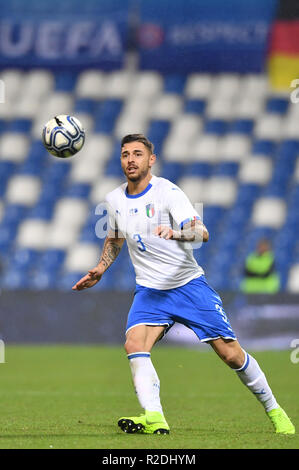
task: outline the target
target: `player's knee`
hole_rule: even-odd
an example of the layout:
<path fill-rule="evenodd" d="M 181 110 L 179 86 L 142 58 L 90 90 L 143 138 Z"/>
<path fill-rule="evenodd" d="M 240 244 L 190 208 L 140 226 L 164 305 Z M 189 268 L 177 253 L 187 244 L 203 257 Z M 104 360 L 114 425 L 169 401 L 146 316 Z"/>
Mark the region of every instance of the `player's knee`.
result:
<path fill-rule="evenodd" d="M 230 367 L 236 369 L 242 367 L 243 362 L 238 351 L 228 349 L 228 350 L 222 352 L 221 355 L 222 360 Z"/>
<path fill-rule="evenodd" d="M 125 350 L 127 354 L 131 354 L 137 352 L 144 351 L 144 345 L 142 341 L 140 341 L 140 339 L 132 337 L 129 338 L 128 337 L 124 345 Z"/>

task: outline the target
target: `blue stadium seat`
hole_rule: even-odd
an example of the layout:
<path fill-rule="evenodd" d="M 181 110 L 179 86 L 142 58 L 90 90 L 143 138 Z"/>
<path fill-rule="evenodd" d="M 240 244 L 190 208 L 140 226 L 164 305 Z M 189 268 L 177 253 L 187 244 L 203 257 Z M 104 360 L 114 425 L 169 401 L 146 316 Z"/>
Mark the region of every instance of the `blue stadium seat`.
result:
<path fill-rule="evenodd" d="M 41 254 L 39 259 L 39 263 L 40 265 L 45 271 L 56 272 L 60 269 L 64 261 L 66 254 L 65 250 L 59 249 L 48 249 Z"/>
<path fill-rule="evenodd" d="M 216 164 L 214 168 L 213 175 L 222 176 L 230 176 L 234 177 L 238 175 L 237 174 L 239 170 L 239 164 L 236 162 L 221 162 L 223 163 Z"/>
<path fill-rule="evenodd" d="M 276 148 L 276 143 L 270 140 L 261 139 L 257 139 L 252 142 L 252 148 L 251 150 L 252 154 L 262 154 L 271 157 L 273 156 Z"/>
<path fill-rule="evenodd" d="M 50 203 L 51 202 L 45 203 L 47 202 L 40 202 L 32 208 L 28 215 L 29 218 L 32 219 L 36 218 L 37 219 L 46 220 L 50 221 L 52 218 L 54 210 L 54 202 Z"/>
<path fill-rule="evenodd" d="M 9 161 L 0 161 L 0 197 L 3 197 L 5 193 L 7 184 L 9 180 L 9 179 L 14 173 L 17 167 L 18 166 L 14 163 Z"/>
<path fill-rule="evenodd" d="M 247 184 L 240 184 L 238 190 L 237 197 L 235 202 L 236 206 L 241 206 L 245 204 L 250 206 L 255 199 L 255 198 L 259 197 L 260 192 L 260 188 L 259 185 L 255 184 L 249 184 L 245 183 Z"/>
<path fill-rule="evenodd" d="M 105 176 L 122 177 L 123 175 L 123 173 L 119 159 L 117 160 L 113 159 L 109 159 L 106 164 L 104 172 L 105 174 Z"/>
<path fill-rule="evenodd" d="M 56 91 L 65 92 L 70 92 L 74 90 L 76 83 L 77 79 L 77 75 L 73 72 L 62 71 L 60 72 L 56 72 L 55 75 L 55 87 Z"/>
<path fill-rule="evenodd" d="M 286 114 L 289 104 L 290 100 L 286 98 L 280 97 L 271 97 L 267 100 L 266 105 L 266 111 L 270 113 Z"/>
<path fill-rule="evenodd" d="M 8 124 L 6 120 L 4 119 L 0 119 L 0 134 L 6 131 L 7 131 Z"/>
<path fill-rule="evenodd" d="M 252 119 L 237 119 L 231 123 L 231 125 L 229 128 L 229 132 L 235 133 L 246 134 L 248 135 L 252 133 L 254 125 L 254 120 Z"/>
<path fill-rule="evenodd" d="M 24 162 L 24 163 L 20 165 L 18 173 L 19 174 L 36 176 L 40 177 L 43 172 L 44 168 L 46 167 L 47 163 L 46 159 L 42 158 L 36 159 L 35 160 L 27 158 Z"/>
<path fill-rule="evenodd" d="M 295 159 L 296 159 L 297 156 L 299 151 L 299 140 L 289 139 L 284 139 L 280 144 L 277 149 L 277 155 L 282 158 L 287 158 L 288 160 Z"/>
<path fill-rule="evenodd" d="M 67 184 L 69 185 L 65 188 L 63 195 L 65 197 L 71 197 L 87 199 L 89 195 L 91 188 L 90 184 L 84 183 L 75 183 L 71 184 Z"/>
<path fill-rule="evenodd" d="M 19 118 L 11 121 L 8 126 L 7 131 L 12 132 L 29 133 L 31 129 L 32 125 L 32 121 L 31 119 Z"/>
<path fill-rule="evenodd" d="M 108 134 L 113 132 L 115 123 L 123 104 L 123 101 L 118 99 L 107 99 L 102 103 L 98 104 L 95 111 L 95 117 L 94 115 L 95 122 L 94 133 L 106 133 Z"/>
<path fill-rule="evenodd" d="M 169 75 L 165 75 L 164 80 L 164 93 L 175 93 L 182 94 L 184 89 L 186 80 L 186 75 L 170 74 Z"/>
<path fill-rule="evenodd" d="M 206 107 L 206 103 L 204 100 L 200 99 L 187 99 L 185 102 L 184 108 L 184 112 L 187 113 L 192 113 L 202 115 L 204 112 Z"/>
<path fill-rule="evenodd" d="M 228 123 L 226 121 L 219 119 L 210 119 L 205 122 L 204 131 L 207 134 L 211 134 L 224 135 L 227 131 L 228 127 Z"/>
<path fill-rule="evenodd" d="M 92 99 L 84 98 L 79 98 L 75 101 L 74 108 L 74 114 L 79 113 L 81 113 L 94 114 L 96 110 L 98 103 L 98 102 Z"/>
<path fill-rule="evenodd" d="M 46 180 L 45 182 L 55 185 L 57 185 L 61 183 L 61 182 L 65 180 L 70 170 L 70 166 L 69 162 L 57 159 L 55 161 L 55 157 L 54 157 L 47 171 Z"/>
<path fill-rule="evenodd" d="M 16 204 L 6 204 L 4 213 L 1 224 L 4 225 L 16 225 L 27 216 L 28 212 L 28 208 L 22 205 Z"/>
<path fill-rule="evenodd" d="M 192 176 L 207 177 L 211 176 L 213 169 L 213 165 L 206 162 L 193 162 L 195 163 L 186 164 L 185 167 L 185 172 L 183 176 Z"/>
<path fill-rule="evenodd" d="M 27 248 L 18 248 L 20 249 L 16 249 L 11 258 L 11 266 L 18 270 L 20 269 L 23 270 L 31 269 L 33 267 L 37 260 L 39 256 L 39 252 L 35 250 Z"/>
<path fill-rule="evenodd" d="M 27 269 L 21 270 L 22 269 L 16 270 L 12 267 L 5 272 L 3 277 L 2 278 L 2 287 L 5 289 L 10 290 L 25 289 L 29 287 L 29 281 Z"/>
<path fill-rule="evenodd" d="M 28 279 L 27 283 L 29 288 L 35 290 L 60 289 L 59 288 L 60 286 L 57 277 L 57 272 L 47 271 L 41 267 L 41 268 L 33 272 L 29 278 Z M 69 289 L 65 289 L 68 290 L 72 288 L 70 286 Z"/>
<path fill-rule="evenodd" d="M 154 143 L 155 148 L 154 151 L 157 156 L 161 155 L 162 153 L 163 144 L 164 140 L 168 134 L 170 127 L 170 123 L 169 121 L 161 120 L 152 120 L 149 125 L 148 131 L 147 132 L 147 136 L 150 141 Z"/>
<path fill-rule="evenodd" d="M 178 179 L 184 175 L 185 168 L 186 168 L 185 164 L 177 162 L 169 162 L 163 161 L 162 166 L 160 174 L 161 177 L 168 179 L 174 183 L 176 183 Z"/>

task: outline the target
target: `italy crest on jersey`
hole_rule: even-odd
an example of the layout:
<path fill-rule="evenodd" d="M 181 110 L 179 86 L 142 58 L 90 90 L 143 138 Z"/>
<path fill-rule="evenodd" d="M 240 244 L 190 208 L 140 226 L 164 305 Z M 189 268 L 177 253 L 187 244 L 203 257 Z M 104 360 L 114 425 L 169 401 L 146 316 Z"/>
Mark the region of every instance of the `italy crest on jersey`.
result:
<path fill-rule="evenodd" d="M 154 204 L 150 203 L 151 204 L 146 205 L 146 211 L 147 217 L 151 218 L 153 217 L 155 213 Z"/>

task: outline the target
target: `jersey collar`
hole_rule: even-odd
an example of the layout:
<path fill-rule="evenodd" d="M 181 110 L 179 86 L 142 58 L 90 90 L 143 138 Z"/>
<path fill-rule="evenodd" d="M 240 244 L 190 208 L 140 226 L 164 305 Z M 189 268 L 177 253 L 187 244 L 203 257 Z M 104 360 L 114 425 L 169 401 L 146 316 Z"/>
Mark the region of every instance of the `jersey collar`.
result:
<path fill-rule="evenodd" d="M 125 194 L 127 198 L 129 198 L 133 199 L 138 198 L 142 196 L 148 192 L 152 186 L 152 185 L 150 182 L 148 185 L 142 192 L 135 195 L 132 195 L 128 194 L 127 190 L 127 186 L 125 189 Z M 152 182 L 152 179 L 151 180 Z"/>

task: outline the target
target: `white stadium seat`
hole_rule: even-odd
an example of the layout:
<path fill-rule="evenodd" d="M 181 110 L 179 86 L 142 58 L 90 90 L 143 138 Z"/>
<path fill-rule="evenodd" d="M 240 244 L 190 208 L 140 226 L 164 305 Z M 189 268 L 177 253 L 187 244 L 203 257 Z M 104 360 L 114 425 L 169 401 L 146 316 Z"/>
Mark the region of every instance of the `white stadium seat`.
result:
<path fill-rule="evenodd" d="M 30 96 L 24 95 L 23 95 L 16 102 L 13 109 L 13 113 L 16 118 L 19 118 L 34 119 L 36 116 L 40 111 L 41 103 L 37 100 L 33 100 Z"/>
<path fill-rule="evenodd" d="M 80 73 L 78 78 L 75 92 L 78 98 L 88 98 L 98 100 L 104 98 L 106 95 L 106 80 L 105 75 L 101 72 L 97 70 L 87 70 Z"/>
<path fill-rule="evenodd" d="M 284 201 L 280 198 L 264 197 L 257 200 L 254 205 L 252 215 L 252 223 L 257 226 L 269 227 L 276 229 L 280 228 L 283 224 L 285 220 L 286 214 L 286 205 Z"/>
<path fill-rule="evenodd" d="M 13 162 L 18 163 L 23 162 L 27 156 L 29 145 L 29 140 L 26 134 L 16 133 L 4 133 L 0 141 L 0 160 L 4 160 Z"/>
<path fill-rule="evenodd" d="M 255 184 L 264 185 L 268 183 L 271 177 L 273 168 L 272 163 L 270 159 L 266 157 L 256 157 L 258 156 L 251 157 L 249 156 L 242 162 L 239 171 L 238 175 L 240 182 L 245 183 L 250 183 Z"/>
<path fill-rule="evenodd" d="M 203 203 L 205 195 L 206 189 L 207 184 L 208 184 L 206 179 L 195 177 L 183 177 L 178 181 L 178 185 L 182 191 L 186 194 L 192 204 L 199 203 Z"/>
<path fill-rule="evenodd" d="M 254 119 L 262 113 L 264 105 L 264 100 L 256 96 L 249 97 L 248 95 L 243 93 L 239 100 L 235 103 L 234 110 L 234 117 L 242 119 Z"/>
<path fill-rule="evenodd" d="M 203 124 L 201 118 L 195 115 L 189 114 L 181 114 L 174 120 L 171 127 L 169 136 L 175 136 L 179 139 L 189 140 L 190 141 L 201 134 Z"/>
<path fill-rule="evenodd" d="M 250 99 L 255 97 L 255 99 L 261 99 L 267 96 L 270 90 L 270 87 L 268 78 L 266 75 L 258 74 L 246 74 L 241 80 L 241 84 L 242 96 L 246 96 Z"/>
<path fill-rule="evenodd" d="M 137 115 L 133 114 L 126 114 L 122 113 L 117 120 L 115 127 L 114 134 L 117 139 L 121 140 L 124 135 L 137 133 L 146 134 L 148 126 L 148 120 L 145 116 L 141 117 Z"/>
<path fill-rule="evenodd" d="M 282 117 L 275 113 L 272 114 L 264 114 L 259 117 L 256 122 L 254 129 L 254 135 L 260 139 L 279 140 L 282 134 Z"/>
<path fill-rule="evenodd" d="M 65 223 L 61 222 L 54 222 L 49 223 L 47 238 L 47 248 L 62 249 L 66 250 L 70 248 L 76 241 L 78 237 L 79 233 L 79 227 L 74 226 L 68 227 Z"/>
<path fill-rule="evenodd" d="M 41 188 L 41 183 L 39 178 L 34 176 L 26 175 L 17 175 L 11 177 L 6 191 L 6 199 L 8 203 L 13 204 L 18 204 L 30 207 L 37 203 Z"/>
<path fill-rule="evenodd" d="M 226 73 L 228 74 L 221 74 L 217 76 L 213 79 L 212 88 L 212 93 L 222 98 L 233 98 L 237 96 L 240 90 L 241 80 L 238 74 L 232 74 Z"/>
<path fill-rule="evenodd" d="M 86 272 L 90 269 L 97 264 L 99 257 L 100 250 L 98 245 L 94 243 L 77 243 L 71 247 L 67 254 L 67 256 L 64 265 L 65 269 L 75 272 Z"/>
<path fill-rule="evenodd" d="M 19 99 L 22 93 L 23 82 L 26 75 L 21 70 L 13 69 L 4 69 L 0 74 L 0 80 L 4 83 L 5 87 L 5 103 L 13 104 L 17 99 Z M 3 106 L 3 103 L 1 103 L 0 110 Z"/>
<path fill-rule="evenodd" d="M 130 116 L 138 118 L 140 117 L 141 119 L 148 118 L 151 112 L 152 105 L 152 101 L 149 96 L 144 98 L 137 96 L 133 96 L 125 100 L 123 108 L 121 112 L 121 116 Z"/>
<path fill-rule="evenodd" d="M 151 118 L 161 120 L 168 120 L 172 121 L 181 113 L 183 104 L 181 95 L 170 93 L 168 94 L 161 94 L 156 100 L 153 105 L 151 112 Z"/>
<path fill-rule="evenodd" d="M 206 100 L 212 91 L 213 81 L 211 75 L 207 74 L 198 74 L 190 74 L 187 79 L 187 82 L 185 86 L 185 94 L 187 98 L 192 99 L 201 99 Z"/>
<path fill-rule="evenodd" d="M 105 177 L 105 179 L 103 180 L 98 181 L 93 187 L 90 197 L 92 203 L 94 204 L 98 204 L 103 202 L 107 193 L 115 189 L 116 187 L 125 182 L 125 179 L 122 179 L 114 177 Z"/>
<path fill-rule="evenodd" d="M 132 74 L 126 71 L 117 71 L 111 73 L 107 76 L 106 85 L 106 94 L 105 92 L 106 97 L 116 99 L 124 99 L 129 96 L 131 90 L 132 78 Z"/>
<path fill-rule="evenodd" d="M 179 139 L 175 136 L 170 136 L 166 138 L 164 143 L 162 152 L 164 157 L 167 161 L 173 161 L 184 162 L 186 163 L 191 160 L 191 146 L 188 140 Z"/>
<path fill-rule="evenodd" d="M 236 183 L 232 178 L 226 177 L 221 177 L 215 176 L 207 180 L 205 187 L 205 191 L 203 197 L 203 203 L 210 205 L 215 205 L 225 207 L 229 207 L 235 202 L 237 188 Z"/>
<path fill-rule="evenodd" d="M 54 84 L 54 80 L 53 73 L 49 71 L 45 70 L 39 70 L 35 69 L 25 74 L 24 81 L 22 85 L 24 95 L 31 97 L 32 100 L 39 98 L 39 99 L 48 96 L 52 92 Z"/>
<path fill-rule="evenodd" d="M 96 159 L 79 158 L 74 161 L 70 173 L 70 178 L 73 182 L 78 183 L 84 183 L 91 184 L 95 181 L 103 177 L 103 163 Z"/>
<path fill-rule="evenodd" d="M 236 134 L 228 134 L 228 135 L 220 139 L 219 145 L 220 151 L 219 149 L 221 160 L 240 162 L 246 159 L 249 152 L 250 151 L 251 141 L 249 137 Z"/>
<path fill-rule="evenodd" d="M 17 242 L 18 246 L 26 248 L 30 248 L 38 250 L 42 250 L 47 247 L 48 227 L 49 224 L 43 220 L 35 219 L 28 219 L 20 224 L 19 230 L 17 238 Z"/>
<path fill-rule="evenodd" d="M 84 159 L 91 160 L 95 160 L 99 162 L 106 162 L 110 155 L 112 150 L 113 144 L 112 137 L 110 137 L 105 134 L 96 133 L 92 133 L 87 139 L 81 152 L 81 155 L 83 155 Z"/>
<path fill-rule="evenodd" d="M 207 103 L 206 114 L 207 116 L 212 119 L 219 119 L 228 120 L 233 118 L 234 114 L 234 104 L 231 98 L 222 97 L 218 97 L 218 95 L 216 95 Z"/>
<path fill-rule="evenodd" d="M 58 223 L 66 226 L 66 231 L 72 230 L 77 227 L 82 226 L 86 219 L 88 214 L 88 204 L 85 200 L 77 198 L 69 198 L 65 197 L 58 200 L 54 210 L 54 215 L 53 219 L 54 223 Z"/>
<path fill-rule="evenodd" d="M 287 291 L 291 293 L 298 294 L 299 292 L 299 263 L 295 263 L 290 269 L 287 284 Z"/>
<path fill-rule="evenodd" d="M 216 163 L 219 159 L 219 138 L 212 135 L 206 135 L 204 134 L 196 140 L 193 145 L 191 154 L 196 161 L 204 161 L 210 163 Z"/>
<path fill-rule="evenodd" d="M 159 95 L 162 90 L 163 86 L 163 78 L 159 73 L 155 72 L 140 72 L 135 75 L 135 79 L 133 80 L 132 85 L 133 92 L 135 96 L 144 97 L 149 97 L 153 98 L 158 95 Z"/>
<path fill-rule="evenodd" d="M 112 139 L 106 135 L 100 134 L 91 134 L 88 138 L 78 158 L 72 158 L 72 166 L 70 174 L 70 179 L 75 182 L 80 183 L 92 183 L 102 177 L 105 165 L 111 153 L 112 147 Z"/>

